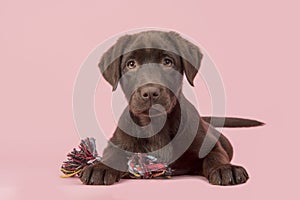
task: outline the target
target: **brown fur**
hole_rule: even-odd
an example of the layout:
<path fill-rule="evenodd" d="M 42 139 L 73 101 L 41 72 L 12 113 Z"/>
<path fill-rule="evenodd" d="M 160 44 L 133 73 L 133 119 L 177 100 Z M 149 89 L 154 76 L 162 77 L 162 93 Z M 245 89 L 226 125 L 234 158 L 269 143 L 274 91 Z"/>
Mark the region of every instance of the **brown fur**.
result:
<path fill-rule="evenodd" d="M 160 86 L 154 86 L 160 88 L 161 93 L 156 102 L 171 110 L 167 114 L 167 119 L 161 131 L 154 135 L 148 138 L 140 138 L 129 135 L 117 127 L 108 145 L 103 154 L 103 158 L 102 163 L 87 167 L 83 170 L 80 179 L 85 184 L 110 185 L 120 180 L 121 176 L 127 170 L 121 171 L 107 167 L 111 164 L 117 165 L 121 168 L 126 169 L 128 160 L 124 151 L 146 153 L 158 150 L 171 142 L 175 136 L 179 137 L 184 144 L 191 136 L 192 131 L 196 131 L 196 135 L 189 146 L 179 158 L 169 165 L 174 170 L 173 175 L 198 175 L 205 176 L 211 184 L 220 185 L 232 185 L 244 183 L 248 180 L 248 175 L 245 168 L 230 164 L 233 154 L 233 150 L 229 141 L 212 126 L 202 119 L 194 107 L 184 96 L 181 91 L 182 79 L 174 80 L 172 75 L 164 74 L 163 70 L 160 75 L 165 75 L 161 79 L 165 81 L 174 81 L 177 88 L 176 94 L 169 91 L 164 87 Z M 116 88 L 120 79 L 128 70 L 124 67 L 127 58 L 134 58 L 138 65 L 142 66 L 148 63 L 155 63 L 161 66 L 161 60 L 166 52 L 174 59 L 174 64 L 173 68 L 181 74 L 185 74 L 190 84 L 193 85 L 194 78 L 200 66 L 202 55 L 198 48 L 194 45 L 173 32 L 168 32 L 151 31 L 122 37 L 118 42 L 105 53 L 101 60 L 99 65 L 105 79 L 113 86 L 113 90 Z M 151 103 L 140 100 L 140 90 L 134 90 L 134 92 L 129 94 L 125 94 L 129 103 L 129 110 L 134 123 L 144 126 L 150 123 L 150 116 L 137 112 L 143 109 L 149 109 Z M 150 74 L 137 75 L 138 69 L 134 72 L 127 73 L 128 77 L 120 83 L 125 92 L 130 84 L 137 84 L 136 76 L 145 76 L 149 78 Z M 127 50 L 125 49 L 133 45 L 140 47 L 142 42 L 146 45 L 154 42 L 173 45 L 170 52 L 166 51 L 166 47 L 148 48 L 142 48 L 135 50 Z M 205 157 L 199 157 L 199 152 L 205 138 L 216 143 Z M 159 153 L 159 157 L 170 159 L 179 147 L 175 144 L 169 148 Z M 177 96 L 175 104 L 171 106 L 170 101 L 175 95 Z M 191 124 L 197 124 L 198 130 L 192 130 Z M 172 53 L 174 48 L 178 50 L 179 55 Z M 193 58 L 194 62 L 188 61 L 189 58 Z M 114 54 L 120 55 L 114 58 Z M 135 132 L 134 127 L 130 131 Z M 181 128 L 179 124 L 184 124 Z"/>

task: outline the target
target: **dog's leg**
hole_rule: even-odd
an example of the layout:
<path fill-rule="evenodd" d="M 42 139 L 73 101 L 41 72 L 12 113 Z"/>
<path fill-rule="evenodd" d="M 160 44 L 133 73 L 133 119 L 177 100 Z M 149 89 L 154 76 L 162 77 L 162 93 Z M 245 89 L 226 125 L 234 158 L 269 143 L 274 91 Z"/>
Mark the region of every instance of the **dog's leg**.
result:
<path fill-rule="evenodd" d="M 103 153 L 103 156 L 101 162 L 88 166 L 84 168 L 80 175 L 80 179 L 84 184 L 91 185 L 111 185 L 119 181 L 124 173 L 123 171 L 125 171 L 127 167 L 127 156 L 119 149 L 110 144 L 106 148 Z"/>
<path fill-rule="evenodd" d="M 209 140 L 208 143 L 215 144 L 211 151 L 203 158 L 202 163 L 202 174 L 208 179 L 211 184 L 218 185 L 234 185 L 243 183 L 247 181 L 249 177 L 246 171 L 243 167 L 230 164 L 233 154 L 233 150 L 231 145 L 227 138 L 214 128 L 207 123 L 202 121 L 200 125 L 203 129 L 199 132 L 202 133 L 202 132 L 207 133 L 205 137 Z M 207 144 L 202 143 L 203 146 Z M 203 134 L 198 134 L 201 135 Z"/>
<path fill-rule="evenodd" d="M 230 164 L 230 159 L 228 155 L 219 142 L 218 142 L 213 149 L 203 160 L 203 175 L 208 179 L 211 184 L 216 185 L 233 185 L 245 183 L 248 179 L 249 177 L 246 171 L 243 167 Z"/>

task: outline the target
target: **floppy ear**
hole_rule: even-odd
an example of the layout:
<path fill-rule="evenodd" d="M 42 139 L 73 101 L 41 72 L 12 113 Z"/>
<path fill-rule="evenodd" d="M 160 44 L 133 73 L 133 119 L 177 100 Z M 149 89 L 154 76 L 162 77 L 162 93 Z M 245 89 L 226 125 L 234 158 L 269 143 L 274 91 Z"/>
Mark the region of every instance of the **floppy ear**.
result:
<path fill-rule="evenodd" d="M 197 46 L 185 39 L 181 37 L 178 33 L 174 32 L 170 32 L 171 35 L 175 38 L 175 42 L 179 53 L 181 58 L 181 65 L 182 63 L 183 70 L 190 85 L 194 86 L 193 82 L 196 75 L 197 74 L 200 67 L 201 61 L 203 57 L 203 54 L 202 54 Z"/>
<path fill-rule="evenodd" d="M 106 81 L 113 87 L 113 92 L 117 87 L 118 83 L 121 76 L 121 65 L 123 53 L 125 52 L 125 46 L 128 42 L 130 37 L 129 35 L 125 35 L 118 39 L 118 40 L 115 45 L 114 45 L 104 53 L 98 65 L 103 76 Z"/>
<path fill-rule="evenodd" d="M 203 55 L 198 49 L 197 51 L 192 54 L 194 58 L 199 60 L 199 64 L 198 65 L 194 65 L 190 63 L 190 62 L 185 59 L 181 57 L 182 64 L 184 72 L 187 78 L 187 79 L 191 86 L 194 86 L 194 84 L 193 82 L 195 77 L 198 72 Z"/>

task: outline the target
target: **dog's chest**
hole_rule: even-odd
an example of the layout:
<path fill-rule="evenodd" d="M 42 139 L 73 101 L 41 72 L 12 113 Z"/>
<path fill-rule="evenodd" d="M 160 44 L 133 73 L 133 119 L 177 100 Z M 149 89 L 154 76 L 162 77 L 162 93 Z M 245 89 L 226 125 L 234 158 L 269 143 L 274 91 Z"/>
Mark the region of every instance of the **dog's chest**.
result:
<path fill-rule="evenodd" d="M 150 138 L 137 139 L 131 147 L 134 148 L 134 152 L 141 153 L 145 153 L 150 154 L 161 160 L 167 160 L 172 157 L 173 153 L 173 148 L 171 144 L 168 143 L 172 140 L 168 137 L 170 136 L 165 136 L 157 135 Z"/>

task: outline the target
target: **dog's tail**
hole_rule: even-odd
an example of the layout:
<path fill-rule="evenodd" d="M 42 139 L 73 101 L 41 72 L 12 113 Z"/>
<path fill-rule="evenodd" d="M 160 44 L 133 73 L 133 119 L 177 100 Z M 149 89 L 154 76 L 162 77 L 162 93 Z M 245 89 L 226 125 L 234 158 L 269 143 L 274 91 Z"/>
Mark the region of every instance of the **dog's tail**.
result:
<path fill-rule="evenodd" d="M 240 118 L 232 117 L 214 117 L 204 116 L 206 117 L 201 117 L 204 121 L 210 124 L 215 127 L 241 128 L 244 127 L 253 127 L 265 125 L 265 123 L 256 120 Z"/>

